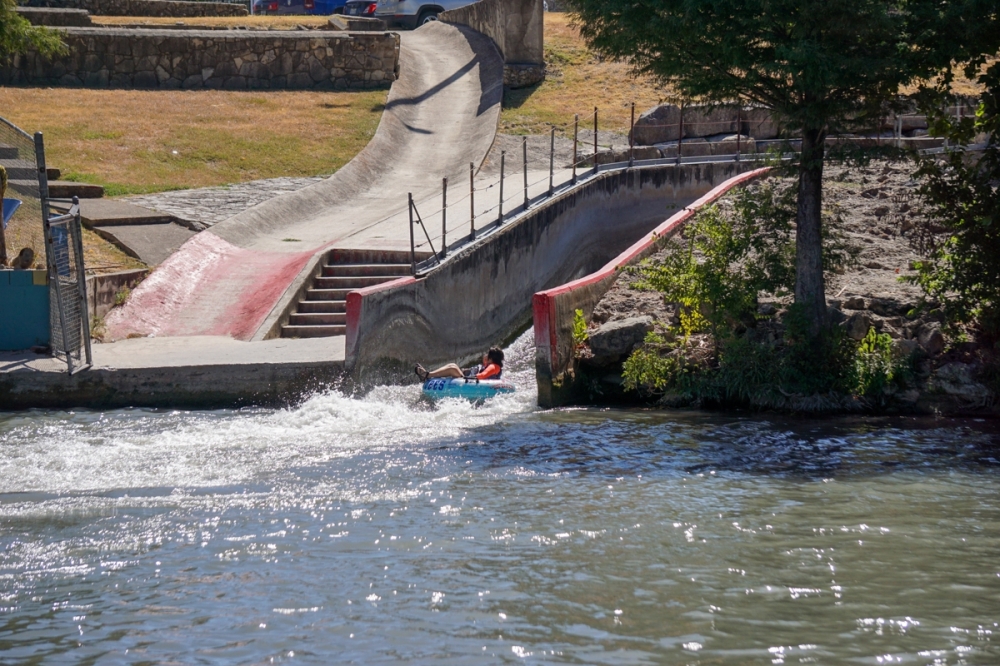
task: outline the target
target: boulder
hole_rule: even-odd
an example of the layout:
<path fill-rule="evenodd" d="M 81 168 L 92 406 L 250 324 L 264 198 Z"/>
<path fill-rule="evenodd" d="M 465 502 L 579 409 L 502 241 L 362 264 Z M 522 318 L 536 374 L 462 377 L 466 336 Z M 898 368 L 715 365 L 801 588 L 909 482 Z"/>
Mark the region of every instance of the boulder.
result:
<path fill-rule="evenodd" d="M 868 314 L 864 312 L 857 312 L 849 317 L 845 323 L 845 329 L 848 336 L 852 339 L 858 341 L 862 340 L 867 334 L 872 325 L 872 320 Z"/>
<path fill-rule="evenodd" d="M 972 404 L 980 406 L 987 404 L 991 396 L 989 389 L 983 385 L 975 381 L 973 367 L 969 364 L 955 362 L 946 364 L 937 370 L 933 378 L 933 386 L 938 390 Z"/>
<path fill-rule="evenodd" d="M 866 303 L 864 298 L 859 296 L 851 296 L 844 301 L 843 306 L 845 309 L 854 310 L 866 310 Z"/>
<path fill-rule="evenodd" d="M 917 339 L 919 344 L 928 354 L 933 355 L 941 353 L 945 346 L 945 339 L 938 325 L 934 324 L 921 326 Z"/>
<path fill-rule="evenodd" d="M 589 346 L 595 357 L 620 357 L 629 354 L 635 346 L 643 341 L 647 333 L 653 330 L 653 318 L 649 316 L 639 316 L 605 323 L 595 331 L 589 334 Z"/>

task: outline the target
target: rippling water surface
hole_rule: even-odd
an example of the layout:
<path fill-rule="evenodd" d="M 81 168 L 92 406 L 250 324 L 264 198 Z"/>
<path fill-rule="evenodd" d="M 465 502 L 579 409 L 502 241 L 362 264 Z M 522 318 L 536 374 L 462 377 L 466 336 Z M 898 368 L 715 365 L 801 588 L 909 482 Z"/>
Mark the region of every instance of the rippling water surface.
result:
<path fill-rule="evenodd" d="M 513 374 L 522 391 L 477 408 L 464 403 L 425 404 L 415 387 L 385 387 L 359 399 L 327 392 L 289 410 L 37 412 L 0 415 L 0 663 L 282 663 L 485 662 L 667 664 L 819 663 L 1000 664 L 1000 437 L 995 424 L 947 421 L 805 421 L 598 410 L 536 411 L 527 336 L 515 345 Z"/>

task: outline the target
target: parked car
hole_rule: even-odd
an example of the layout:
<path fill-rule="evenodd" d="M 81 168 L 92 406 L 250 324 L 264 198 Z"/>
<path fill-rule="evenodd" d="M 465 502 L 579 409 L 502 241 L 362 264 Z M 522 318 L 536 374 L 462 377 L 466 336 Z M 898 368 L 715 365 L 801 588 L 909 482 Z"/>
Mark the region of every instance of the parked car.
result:
<path fill-rule="evenodd" d="M 376 9 L 376 3 L 371 0 L 348 0 L 343 9 L 343 14 L 346 16 L 374 17 Z"/>
<path fill-rule="evenodd" d="M 324 16 L 343 13 L 346 4 L 345 0 L 304 0 L 306 13 L 312 15 L 320 15 Z"/>
<path fill-rule="evenodd" d="M 377 0 L 373 14 L 377 18 L 385 20 L 388 26 L 413 29 L 429 22 L 438 20 L 438 14 L 444 11 L 459 8 L 471 4 L 476 0 L 436 0 L 432 2 L 427 0 Z"/>
<path fill-rule="evenodd" d="M 305 0 L 254 0 L 253 9 L 253 14 L 306 14 Z"/>

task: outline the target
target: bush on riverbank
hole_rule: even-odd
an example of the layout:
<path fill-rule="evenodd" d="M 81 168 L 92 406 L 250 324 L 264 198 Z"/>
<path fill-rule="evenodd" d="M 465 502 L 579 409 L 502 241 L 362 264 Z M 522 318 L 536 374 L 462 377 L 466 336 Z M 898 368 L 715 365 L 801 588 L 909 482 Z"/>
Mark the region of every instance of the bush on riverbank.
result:
<path fill-rule="evenodd" d="M 1000 366 L 971 329 L 946 327 L 946 306 L 927 298 L 921 305 L 920 290 L 898 278 L 911 275 L 919 257 L 911 246 L 923 216 L 910 163 L 876 163 L 832 173 L 824 183 L 830 262 L 826 265 L 831 329 L 821 340 L 811 345 L 791 298 L 794 228 L 790 194 L 795 180 L 777 176 L 736 191 L 694 219 L 680 236 L 664 243 L 652 260 L 623 274 L 594 311 L 589 331 L 591 341 L 600 340 L 604 329 L 647 320 L 645 342 L 616 355 L 596 344 L 582 348 L 577 366 L 594 401 L 687 406 L 744 406 L 795 411 L 887 411 L 952 413 L 992 405 L 1000 377 Z"/>

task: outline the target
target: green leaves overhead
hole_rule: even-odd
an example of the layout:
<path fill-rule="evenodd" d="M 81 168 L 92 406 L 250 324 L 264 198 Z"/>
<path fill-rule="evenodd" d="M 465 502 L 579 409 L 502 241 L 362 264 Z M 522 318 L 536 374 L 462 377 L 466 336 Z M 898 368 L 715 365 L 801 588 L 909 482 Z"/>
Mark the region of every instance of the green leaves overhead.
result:
<path fill-rule="evenodd" d="M 15 0 L 0 0 L 0 64 L 7 62 L 11 56 L 33 50 L 45 57 L 50 57 L 65 52 L 65 46 L 59 38 L 57 33 L 44 27 L 32 25 L 15 11 L 16 5 Z"/>

